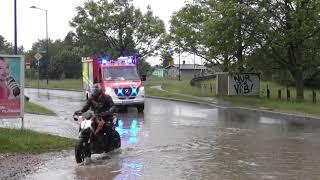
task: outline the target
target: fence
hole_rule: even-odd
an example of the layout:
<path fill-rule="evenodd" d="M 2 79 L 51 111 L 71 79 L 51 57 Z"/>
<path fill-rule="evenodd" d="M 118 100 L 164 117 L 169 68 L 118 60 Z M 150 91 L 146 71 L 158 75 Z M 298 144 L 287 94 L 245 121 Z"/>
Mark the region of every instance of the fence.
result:
<path fill-rule="evenodd" d="M 268 84 L 267 84 L 265 88 L 261 88 L 260 97 L 270 99 L 276 99 L 280 101 L 296 101 L 296 92 L 295 87 L 276 87 L 270 88 Z M 316 89 L 305 89 L 304 92 L 304 101 L 309 102 L 311 102 L 315 104 L 319 103 L 319 99 L 318 101 L 319 95 L 319 91 L 318 93 Z"/>

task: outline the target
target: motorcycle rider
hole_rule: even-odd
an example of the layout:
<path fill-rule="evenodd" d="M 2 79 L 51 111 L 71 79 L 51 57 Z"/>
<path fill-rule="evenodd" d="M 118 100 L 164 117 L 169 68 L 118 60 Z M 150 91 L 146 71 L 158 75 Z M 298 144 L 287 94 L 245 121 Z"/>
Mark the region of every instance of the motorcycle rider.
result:
<path fill-rule="evenodd" d="M 100 124 L 99 115 L 103 114 L 105 118 L 106 116 L 106 121 L 112 121 L 113 114 L 116 108 L 113 101 L 111 97 L 103 92 L 100 84 L 95 84 L 94 83 L 91 97 L 88 99 L 86 103 L 81 110 L 74 112 L 77 114 L 82 114 L 89 110 L 91 108 L 95 115 L 95 122 L 99 122 L 98 127 L 95 127 L 96 131 L 95 132 L 96 135 L 99 132 L 101 123 Z M 112 127 L 107 126 L 107 130 L 108 136 L 107 135 L 108 141 L 107 146 L 108 144 L 107 150 L 109 149 L 112 141 Z M 104 125 L 104 124 L 105 123 L 101 124 Z"/>

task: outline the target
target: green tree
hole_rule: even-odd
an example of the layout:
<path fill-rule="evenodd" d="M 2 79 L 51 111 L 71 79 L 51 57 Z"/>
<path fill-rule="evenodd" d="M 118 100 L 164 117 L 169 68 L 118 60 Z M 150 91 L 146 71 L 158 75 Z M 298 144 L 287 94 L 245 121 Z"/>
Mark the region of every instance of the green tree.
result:
<path fill-rule="evenodd" d="M 40 72 L 40 78 L 44 78 L 46 75 L 48 70 L 49 79 L 60 79 L 62 74 L 67 78 L 79 78 L 81 74 L 81 55 L 84 54 L 81 48 L 77 47 L 77 40 L 74 35 L 74 34 L 70 32 L 67 35 L 64 40 L 57 40 L 55 41 L 49 40 L 49 55 L 48 53 L 49 61 L 46 57 L 46 40 L 40 40 L 34 43 L 31 50 L 26 53 L 26 59 L 30 59 L 32 62 L 32 68 L 37 69 L 36 63 L 36 59 L 34 57 L 35 54 L 38 53 L 42 54 L 43 58 L 39 60 L 41 65 L 39 68 Z"/>
<path fill-rule="evenodd" d="M 233 0 L 227 1 L 209 0 L 206 9 L 207 15 L 206 20 L 203 24 L 204 38 L 203 37 L 205 46 L 209 49 L 211 57 L 218 60 L 224 64 L 224 69 L 229 70 L 231 64 L 235 64 L 237 68 L 243 68 L 247 66 L 247 57 L 251 55 L 254 51 L 257 44 L 252 34 L 248 33 L 247 31 L 251 25 L 255 21 L 254 14 L 250 9 L 253 0 Z"/>
<path fill-rule="evenodd" d="M 202 25 L 205 21 L 206 17 L 206 13 L 204 12 L 204 8 L 200 5 L 195 2 L 191 4 L 186 4 L 185 6 L 172 16 L 170 23 L 171 23 L 170 30 L 170 38 L 174 44 L 174 48 L 176 52 L 186 52 L 197 55 L 203 58 L 208 61 L 212 61 L 212 58 L 210 57 L 208 49 L 204 45 L 203 39 L 205 33 Z"/>
<path fill-rule="evenodd" d="M 160 55 L 162 63 L 163 64 L 161 64 L 163 68 L 168 66 L 171 61 L 173 61 L 173 52 L 169 50 L 163 50 Z"/>
<path fill-rule="evenodd" d="M 92 1 L 85 2 L 82 7 L 77 7 L 77 14 L 70 23 L 75 29 L 75 33 L 79 42 L 81 48 L 83 48 L 85 53 L 89 54 L 110 53 L 115 57 L 129 53 L 137 53 L 139 58 L 146 58 L 154 53 L 159 47 L 158 41 L 165 30 L 163 21 L 153 15 L 152 11 L 149 6 L 146 13 L 144 14 L 132 5 L 132 0 L 115 0 L 109 3 L 107 0 L 100 0 L 96 2 Z"/>
<path fill-rule="evenodd" d="M 25 54 L 26 58 L 27 59 L 31 60 L 33 69 L 34 68 L 37 69 L 36 62 L 36 60 L 34 56 L 36 53 L 40 53 L 42 56 L 42 58 L 40 60 L 40 65 L 39 69 L 40 73 L 40 78 L 45 78 L 48 69 L 48 73 L 49 73 L 50 65 L 50 59 L 54 56 L 60 52 L 64 50 L 64 46 L 62 41 L 61 40 L 57 40 L 53 42 L 50 38 L 49 40 L 48 47 L 48 58 L 46 52 L 47 41 L 45 39 L 41 40 L 38 40 L 37 42 L 33 43 L 31 50 L 30 50 Z M 52 77 L 49 75 L 50 80 L 51 78 L 55 79 L 57 77 Z"/>
<path fill-rule="evenodd" d="M 197 0 L 187 4 L 174 15 L 171 20 L 171 25 L 170 32 L 176 45 L 180 47 L 185 52 L 193 53 L 203 58 L 211 63 L 223 63 L 225 71 L 230 69 L 231 64 L 233 64 L 237 67 L 246 67 L 246 57 L 252 54 L 257 44 L 251 34 L 247 33 L 246 31 L 254 19 L 252 11 L 248 11 L 251 4 L 251 0 L 235 0 L 227 1 L 211 0 L 203 1 Z"/>
<path fill-rule="evenodd" d="M 151 69 L 151 66 L 148 62 L 147 63 L 145 59 L 140 59 L 138 63 L 138 69 L 139 75 L 146 75 L 150 73 Z"/>
<path fill-rule="evenodd" d="M 4 37 L 0 35 L 0 54 L 7 54 L 12 53 L 12 48 L 13 48 L 11 43 L 7 42 L 4 38 Z"/>
<path fill-rule="evenodd" d="M 12 43 L 11 43 L 6 40 L 5 39 L 4 37 L 0 35 L 0 54 L 13 54 L 13 47 Z M 24 54 L 24 50 L 23 46 L 19 46 L 21 47 L 18 47 L 18 54 Z"/>
<path fill-rule="evenodd" d="M 168 66 L 170 62 L 174 60 L 173 58 L 175 46 L 174 41 L 173 43 L 172 38 L 169 34 L 165 34 L 160 40 L 160 47 L 159 52 L 160 50 L 160 60 L 162 61 L 161 65 L 163 68 Z"/>
<path fill-rule="evenodd" d="M 50 70 L 49 68 L 50 77 L 57 79 L 66 78 L 70 79 L 71 78 L 80 78 L 81 76 L 82 69 L 81 64 L 81 58 L 75 53 L 71 51 L 65 50 L 50 58 Z"/>
<path fill-rule="evenodd" d="M 297 95 L 297 99 L 300 100 L 304 99 L 304 81 L 308 74 L 317 74 L 312 72 L 320 65 L 318 58 L 319 56 L 319 48 L 318 50 L 320 31 L 320 24 L 319 20 L 320 12 L 320 2 L 316 0 L 288 0 L 274 1 L 266 0 L 264 1 L 256 1 L 258 6 L 252 8 L 256 11 L 256 16 L 259 20 L 260 24 L 254 24 L 253 28 L 255 28 L 256 34 L 256 39 L 267 52 L 269 52 L 269 56 L 274 57 L 268 62 L 273 63 L 275 62 L 281 68 L 290 72 L 295 81 Z"/>

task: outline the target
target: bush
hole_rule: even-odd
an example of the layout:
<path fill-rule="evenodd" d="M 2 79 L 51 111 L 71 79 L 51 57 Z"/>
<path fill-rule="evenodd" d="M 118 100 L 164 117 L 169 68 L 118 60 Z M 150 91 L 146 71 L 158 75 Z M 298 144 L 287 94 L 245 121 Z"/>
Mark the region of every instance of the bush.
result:
<path fill-rule="evenodd" d="M 25 77 L 28 79 L 37 79 L 37 73 L 35 69 L 32 68 L 25 71 Z"/>

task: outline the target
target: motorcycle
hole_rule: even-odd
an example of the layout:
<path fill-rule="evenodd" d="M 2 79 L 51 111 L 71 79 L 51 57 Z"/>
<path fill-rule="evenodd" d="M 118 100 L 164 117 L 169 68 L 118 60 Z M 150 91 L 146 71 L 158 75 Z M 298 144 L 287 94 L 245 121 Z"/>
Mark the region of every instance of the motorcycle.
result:
<path fill-rule="evenodd" d="M 85 114 L 78 113 L 74 113 L 73 116 L 74 120 L 79 122 L 79 137 L 75 145 L 75 158 L 77 163 L 82 163 L 86 158 L 90 158 L 92 154 L 96 154 L 107 153 L 121 147 L 121 139 L 119 133 L 115 129 L 118 123 L 118 119 L 117 119 L 116 115 L 111 116 L 105 113 L 94 115 L 90 112 L 86 112 Z M 110 143 L 108 136 L 112 136 Z M 110 134 L 110 127 L 111 129 L 112 134 Z"/>

